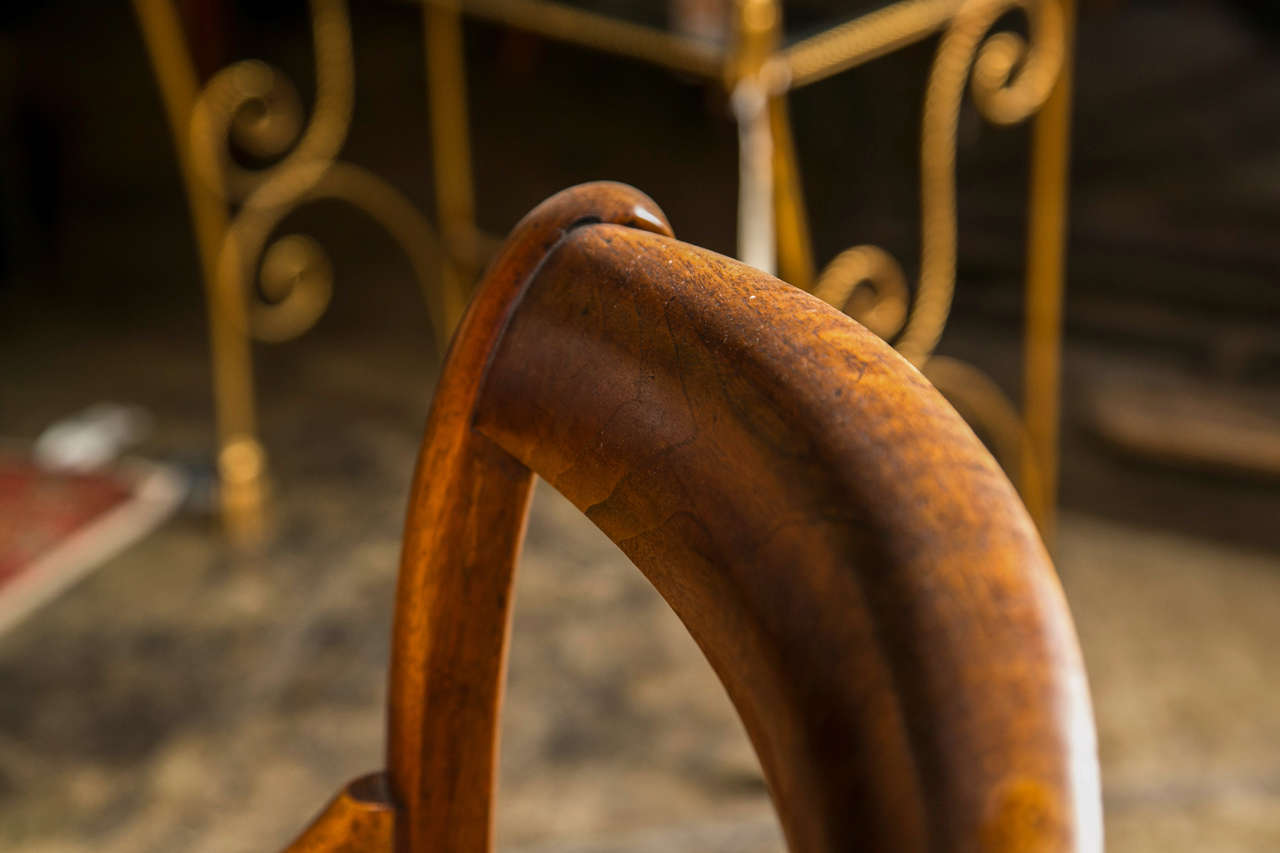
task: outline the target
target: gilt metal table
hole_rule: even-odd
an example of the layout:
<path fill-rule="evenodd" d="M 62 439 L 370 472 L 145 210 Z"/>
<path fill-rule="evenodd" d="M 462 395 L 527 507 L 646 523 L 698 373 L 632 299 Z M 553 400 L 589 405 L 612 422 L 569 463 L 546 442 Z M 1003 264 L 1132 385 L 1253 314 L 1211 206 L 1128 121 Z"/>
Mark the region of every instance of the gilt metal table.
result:
<path fill-rule="evenodd" d="M 270 239 L 285 214 L 317 198 L 340 198 L 370 213 L 403 245 L 421 282 L 438 341 L 448 341 L 491 243 L 476 226 L 461 21 L 470 16 L 722 82 L 739 130 L 738 253 L 741 259 L 816 294 L 862 321 L 922 370 L 990 440 L 1045 536 L 1051 537 L 1056 478 L 1074 0 L 897 0 L 805 37 L 789 39 L 783 30 L 781 0 L 725 0 L 723 38 L 705 38 L 549 0 L 421 0 L 438 229 L 394 187 L 369 170 L 340 159 L 355 100 L 351 29 L 344 0 L 310 0 L 317 80 L 315 106 L 305 121 L 296 91 L 282 73 L 257 60 L 234 62 L 201 84 L 173 0 L 133 0 L 170 123 L 192 216 L 209 310 L 223 518 L 232 538 L 243 541 L 261 537 L 267 496 L 266 454 L 257 433 L 249 339 L 286 340 L 307 330 L 324 311 L 332 286 L 332 268 L 314 239 L 296 234 Z M 819 269 L 813 254 L 787 105 L 788 93 L 936 35 L 937 45 L 923 95 L 919 279 L 911 288 L 896 258 L 877 246 L 856 244 Z M 991 379 L 971 365 L 933 354 L 945 326 L 955 287 L 957 246 L 956 131 L 967 84 L 978 112 L 999 125 L 1032 119 L 1022 405 L 1014 405 Z M 273 163 L 260 170 L 244 169 L 230 157 L 231 143 Z M 1025 27 L 1025 35 L 1005 25 L 1014 12 Z"/>

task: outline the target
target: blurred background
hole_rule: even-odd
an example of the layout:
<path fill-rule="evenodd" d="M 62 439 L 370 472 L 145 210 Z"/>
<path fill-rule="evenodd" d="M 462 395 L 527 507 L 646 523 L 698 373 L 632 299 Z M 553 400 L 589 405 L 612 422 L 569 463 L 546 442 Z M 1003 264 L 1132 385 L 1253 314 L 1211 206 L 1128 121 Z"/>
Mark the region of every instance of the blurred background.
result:
<path fill-rule="evenodd" d="M 254 344 L 253 386 L 272 485 L 255 544 L 235 543 L 221 523 L 207 300 L 179 157 L 136 12 L 129 4 L 56 1 L 0 11 L 0 848 L 27 851 L 241 851 L 278 848 L 349 778 L 380 766 L 391 602 L 407 488 L 440 360 L 439 267 L 422 264 L 361 207 L 325 197 L 288 207 L 271 234 L 308 234 L 332 265 L 332 297 L 307 332 L 280 344 Z M 1109 848 L 1115 851 L 1269 851 L 1280 846 L 1280 13 L 1266 0 L 1091 1 L 1078 8 L 1064 320 L 1060 476 L 1052 550 L 1079 628 L 1097 710 Z M 520 575 L 502 756 L 498 843 L 510 851 L 782 850 L 758 764 L 717 681 L 676 619 L 616 548 L 550 488 L 538 487 Z M 532 205 L 565 186 L 595 178 L 627 181 L 658 200 L 682 240 L 735 253 L 739 139 L 722 84 L 464 16 L 463 37 L 476 219 L 484 233 L 502 236 Z M 873 242 L 919 273 L 921 103 L 938 37 L 932 36 L 793 93 L 789 108 L 814 249 L 820 265 L 851 245 Z M 1021 396 L 1029 124 L 995 128 L 965 102 L 956 133 L 959 226 L 956 299 L 937 353 L 975 365 L 1014 401 Z M 410 3 L 362 0 L 350 6 L 354 110 L 339 151 L 433 223 L 440 177 L 434 169 L 421 11 Z M 236 60 L 261 59 L 297 86 L 303 123 L 321 98 L 310 12 L 303 2 L 175 2 L 199 83 Z M 695 6 L 640 0 L 577 0 L 577 5 L 615 18 L 705 36 Z M 783 2 L 787 39 L 890 5 L 888 0 Z M 273 158 L 231 145 L 238 164 L 269 167 Z"/>

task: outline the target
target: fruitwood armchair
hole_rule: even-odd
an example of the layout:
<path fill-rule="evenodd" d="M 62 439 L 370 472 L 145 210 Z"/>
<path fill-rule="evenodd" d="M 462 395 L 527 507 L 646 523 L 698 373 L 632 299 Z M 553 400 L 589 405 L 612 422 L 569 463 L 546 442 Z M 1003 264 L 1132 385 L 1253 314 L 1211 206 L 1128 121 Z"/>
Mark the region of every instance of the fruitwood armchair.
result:
<path fill-rule="evenodd" d="M 680 616 L 724 683 L 758 754 L 789 845 L 793 851 L 880 850 L 1056 851 L 1101 849 L 1100 806 L 1092 715 L 1074 630 L 1050 561 L 1014 489 L 974 435 L 922 376 L 883 342 L 826 303 L 740 263 L 676 241 L 659 209 L 639 192 L 617 184 L 592 184 L 559 193 L 525 217 L 491 267 L 454 340 L 433 403 L 410 501 L 395 616 L 386 771 L 354 781 L 319 815 L 290 851 L 490 851 L 498 724 L 509 636 L 511 583 L 535 472 L 568 497 L 628 555 Z"/>

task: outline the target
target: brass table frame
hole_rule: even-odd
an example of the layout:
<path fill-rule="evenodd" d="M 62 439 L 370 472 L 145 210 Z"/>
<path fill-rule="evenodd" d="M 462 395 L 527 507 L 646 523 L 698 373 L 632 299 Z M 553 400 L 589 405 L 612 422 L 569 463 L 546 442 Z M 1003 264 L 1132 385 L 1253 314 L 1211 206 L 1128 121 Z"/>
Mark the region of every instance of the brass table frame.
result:
<path fill-rule="evenodd" d="M 282 74 L 260 61 L 238 61 L 220 70 L 202 86 L 173 0 L 132 0 L 162 96 L 191 213 L 208 306 L 211 347 L 221 511 L 228 534 L 235 542 L 251 543 L 263 538 L 269 487 L 265 452 L 259 439 L 253 388 L 251 339 L 286 341 L 307 331 L 326 309 L 332 289 L 332 267 L 316 241 L 299 233 L 269 240 L 283 218 L 301 205 L 320 198 L 342 199 L 377 220 L 404 249 L 420 282 L 438 340 L 446 341 L 463 310 L 468 295 L 456 281 L 435 287 L 441 245 L 426 218 L 400 192 L 369 170 L 338 159 L 353 115 L 354 69 L 351 29 L 344 0 L 311 0 L 317 83 L 315 107 L 305 123 L 296 91 Z M 267 168 L 249 171 L 232 161 L 228 145 L 232 140 L 258 157 L 278 159 Z"/>
<path fill-rule="evenodd" d="M 295 206 L 322 195 L 346 199 L 376 217 L 406 248 L 422 283 L 440 342 L 447 340 L 484 259 L 487 241 L 476 226 L 461 19 L 467 15 L 724 83 L 739 129 L 738 253 L 742 259 L 815 293 L 856 317 L 915 363 L 992 442 L 1046 538 L 1051 538 L 1056 482 L 1074 0 L 899 0 L 814 36 L 783 46 L 780 0 L 732 0 L 731 36 L 723 46 L 544 0 L 421 0 L 439 237 L 401 194 L 367 171 L 337 159 L 351 116 L 352 65 L 349 24 L 343 0 L 311 0 L 318 82 L 316 107 L 304 129 L 296 95 L 281 74 L 258 62 L 238 62 L 219 72 L 201 89 L 171 0 L 133 0 L 163 95 L 190 203 L 209 304 L 224 518 L 234 539 L 259 537 L 266 498 L 265 456 L 255 426 L 249 335 L 280 341 L 301 333 L 323 312 L 332 280 L 324 255 L 311 239 L 294 234 L 267 244 L 271 230 Z M 878 246 L 855 245 L 816 273 L 786 101 L 788 93 L 937 34 L 940 38 L 924 95 L 921 149 L 921 274 L 912 295 L 898 261 Z M 1034 117 L 1029 192 L 1022 411 L 980 370 L 934 353 L 950 310 L 956 270 L 956 129 L 966 84 L 979 111 L 990 121 L 1007 125 Z M 268 169 L 252 173 L 233 164 L 225 148 L 230 138 L 259 155 L 283 157 Z M 1020 12 L 1027 24 L 1026 38 L 997 25 L 1010 12 Z M 254 278 L 272 303 L 252 298 Z"/>

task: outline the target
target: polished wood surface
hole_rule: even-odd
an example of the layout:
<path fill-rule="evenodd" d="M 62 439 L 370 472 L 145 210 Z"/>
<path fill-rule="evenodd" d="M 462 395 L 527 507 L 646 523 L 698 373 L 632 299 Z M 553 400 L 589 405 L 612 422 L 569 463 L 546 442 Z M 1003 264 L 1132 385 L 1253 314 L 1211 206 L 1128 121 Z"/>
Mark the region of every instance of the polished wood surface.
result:
<path fill-rule="evenodd" d="M 524 219 L 490 270 L 456 337 L 433 404 L 407 519 L 393 643 L 387 764 L 397 852 L 491 850 L 497 735 L 510 621 L 511 582 L 534 472 L 565 494 L 631 558 L 680 616 L 717 672 L 749 731 L 792 850 L 1099 850 L 1100 808 L 1092 717 L 1076 639 L 1052 566 L 1013 488 L 968 428 L 921 375 L 876 337 L 821 301 L 736 261 L 677 242 L 651 200 L 619 184 L 593 184 L 560 193 Z M 389 850 L 382 840 L 337 847 L 306 840 L 346 818 L 331 807 L 291 850 Z"/>
<path fill-rule="evenodd" d="M 390 799 L 389 788 L 385 773 L 373 773 L 353 780 L 334 798 L 288 849 L 299 851 L 351 851 L 389 851 L 393 849 L 395 810 Z"/>

